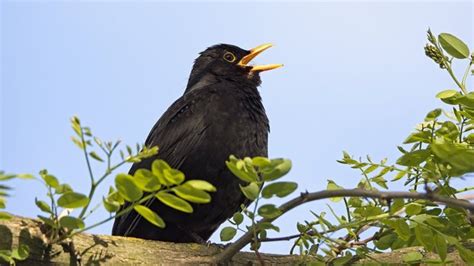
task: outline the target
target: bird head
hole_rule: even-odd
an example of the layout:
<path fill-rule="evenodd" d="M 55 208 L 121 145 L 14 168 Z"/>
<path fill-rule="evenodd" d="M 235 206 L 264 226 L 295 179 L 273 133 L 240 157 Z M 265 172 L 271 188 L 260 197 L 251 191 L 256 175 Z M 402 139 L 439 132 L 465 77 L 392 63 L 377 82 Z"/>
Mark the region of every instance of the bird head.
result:
<path fill-rule="evenodd" d="M 198 88 L 201 88 L 220 79 L 224 79 L 230 81 L 243 82 L 252 84 L 256 87 L 261 83 L 259 74 L 264 71 L 275 69 L 284 65 L 280 64 L 256 65 L 249 64 L 255 57 L 272 46 L 272 44 L 262 44 L 250 50 L 245 50 L 236 46 L 227 44 L 221 44 L 212 46 L 201 52 L 199 57 L 195 61 L 188 83 L 185 93 Z"/>

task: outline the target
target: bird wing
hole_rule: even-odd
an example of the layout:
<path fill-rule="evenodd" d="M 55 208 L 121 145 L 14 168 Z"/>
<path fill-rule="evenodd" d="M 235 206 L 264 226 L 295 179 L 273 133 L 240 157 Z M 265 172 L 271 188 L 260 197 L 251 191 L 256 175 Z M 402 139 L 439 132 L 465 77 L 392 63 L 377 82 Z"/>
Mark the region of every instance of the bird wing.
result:
<path fill-rule="evenodd" d="M 147 137 L 145 144 L 147 147 L 158 146 L 159 150 L 158 155 L 150 158 L 145 159 L 140 162 L 133 164 L 129 172 L 132 175 L 140 168 L 150 169 L 152 162 L 158 158 L 164 160 L 173 168 L 179 168 L 186 159 L 187 155 L 191 154 L 194 147 L 199 146 L 203 135 L 208 127 L 204 121 L 206 101 L 210 101 L 210 97 L 202 94 L 203 90 L 195 90 L 184 95 L 174 102 L 156 123 Z M 132 232 L 142 218 L 137 212 L 131 211 L 129 213 L 117 218 L 113 227 L 112 234 L 124 235 L 125 236 Z M 150 206 L 153 203 L 154 197 L 142 205 Z M 128 207 L 130 203 L 126 202 L 119 211 Z"/>

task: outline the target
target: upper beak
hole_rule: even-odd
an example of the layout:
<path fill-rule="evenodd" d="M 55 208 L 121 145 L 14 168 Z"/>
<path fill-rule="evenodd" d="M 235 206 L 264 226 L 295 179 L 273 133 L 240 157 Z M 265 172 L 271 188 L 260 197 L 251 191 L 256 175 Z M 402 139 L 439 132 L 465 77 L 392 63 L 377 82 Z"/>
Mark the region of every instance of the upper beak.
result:
<path fill-rule="evenodd" d="M 243 67 L 247 67 L 247 65 L 251 60 L 264 51 L 273 46 L 272 44 L 268 43 L 267 44 L 263 44 L 251 49 L 249 54 L 245 56 L 239 61 L 238 65 L 242 66 Z M 255 72 L 261 72 L 278 68 L 283 66 L 283 64 L 267 64 L 269 65 L 265 65 L 249 66 L 251 67 L 250 71 Z"/>

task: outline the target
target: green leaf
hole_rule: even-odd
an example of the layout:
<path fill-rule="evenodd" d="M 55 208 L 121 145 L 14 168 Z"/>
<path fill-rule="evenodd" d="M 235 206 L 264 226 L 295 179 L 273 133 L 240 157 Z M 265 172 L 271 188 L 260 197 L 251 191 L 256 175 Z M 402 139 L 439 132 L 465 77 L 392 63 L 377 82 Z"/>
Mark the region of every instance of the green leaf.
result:
<path fill-rule="evenodd" d="M 160 201 L 168 206 L 180 211 L 187 213 L 191 213 L 193 212 L 193 208 L 189 203 L 182 199 L 176 196 L 166 192 L 158 192 L 156 196 Z"/>
<path fill-rule="evenodd" d="M 457 244 L 456 247 L 459 253 L 459 254 L 463 261 L 467 262 L 469 264 L 474 264 L 474 251 L 471 250 L 466 248 L 459 244 Z"/>
<path fill-rule="evenodd" d="M 178 185 L 182 183 L 185 179 L 185 174 L 180 171 L 176 169 L 172 169 L 164 169 L 163 171 L 163 175 L 166 180 L 170 183 L 176 185 Z"/>
<path fill-rule="evenodd" d="M 251 182 L 249 185 L 245 186 L 243 186 L 239 185 L 241 190 L 245 197 L 253 201 L 254 200 L 258 197 L 259 192 L 260 188 L 258 184 L 254 182 Z"/>
<path fill-rule="evenodd" d="M 430 155 L 430 151 L 425 149 L 421 150 L 417 150 L 412 152 L 405 153 L 397 160 L 397 164 L 405 166 L 417 166 L 426 160 Z"/>
<path fill-rule="evenodd" d="M 153 161 L 152 166 L 152 173 L 157 176 L 160 181 L 161 184 L 167 186 L 171 185 L 173 184 L 166 179 L 165 179 L 163 171 L 166 170 L 171 169 L 171 167 L 164 161 L 160 159 L 156 159 L 158 160 Z"/>
<path fill-rule="evenodd" d="M 439 256 L 442 261 L 445 261 L 447 256 L 447 245 L 446 240 L 442 235 L 438 234 L 434 235 L 434 240 L 436 252 Z"/>
<path fill-rule="evenodd" d="M 67 208 L 78 208 L 86 206 L 89 202 L 89 198 L 86 196 L 82 194 L 74 192 L 67 192 L 62 195 L 61 195 L 57 201 L 57 203 L 60 207 Z"/>
<path fill-rule="evenodd" d="M 221 231 L 220 233 L 220 237 L 221 241 L 231 241 L 229 240 L 233 239 L 237 232 L 235 228 L 231 227 L 224 227 Z"/>
<path fill-rule="evenodd" d="M 281 210 L 276 207 L 275 205 L 271 204 L 267 204 L 260 206 L 258 209 L 258 214 L 263 217 L 265 218 L 272 219 L 277 217 L 281 215 L 282 214 Z"/>
<path fill-rule="evenodd" d="M 252 164 L 256 166 L 261 168 L 269 166 L 271 164 L 271 160 L 265 157 L 261 157 L 257 156 L 257 157 L 252 158 Z"/>
<path fill-rule="evenodd" d="M 455 90 L 446 90 L 439 92 L 436 96 L 437 98 L 442 99 L 450 98 L 456 95 L 457 93 L 457 91 Z"/>
<path fill-rule="evenodd" d="M 98 154 L 93 151 L 89 153 L 90 157 L 91 157 L 96 160 L 101 162 L 105 162 L 104 161 Z"/>
<path fill-rule="evenodd" d="M 114 201 L 111 200 L 107 198 L 103 198 L 103 204 L 105 209 L 110 213 L 117 212 L 120 208 L 120 204 L 118 202 Z"/>
<path fill-rule="evenodd" d="M 58 179 L 54 176 L 53 175 L 45 174 L 46 175 L 41 175 L 46 184 L 51 187 L 56 189 L 57 188 L 59 187 L 59 183 Z"/>
<path fill-rule="evenodd" d="M 407 214 L 407 215 L 412 216 L 420 213 L 422 209 L 422 206 L 420 204 L 416 203 L 411 203 L 407 205 L 405 210 Z"/>
<path fill-rule="evenodd" d="M 25 173 L 21 174 L 17 174 L 16 177 L 23 179 L 32 179 L 36 178 L 31 174 L 28 174 Z"/>
<path fill-rule="evenodd" d="M 455 36 L 451 34 L 447 33 L 441 33 L 438 37 L 440 43 L 442 47 L 447 53 L 456 58 L 461 59 L 468 58 L 469 56 L 469 49 L 467 45 L 461 40 Z"/>
<path fill-rule="evenodd" d="M 72 230 L 77 229 L 83 229 L 85 226 L 83 220 L 75 217 L 69 216 L 64 216 L 60 218 L 59 222 L 62 227 Z"/>
<path fill-rule="evenodd" d="M 55 187 L 55 193 L 60 194 L 62 194 L 66 192 L 70 192 L 73 191 L 73 190 L 69 184 L 63 184 L 59 185 L 56 189 Z"/>
<path fill-rule="evenodd" d="M 42 211 L 47 213 L 52 214 L 52 212 L 51 208 L 46 202 L 39 200 L 38 201 L 35 197 L 35 203 L 38 208 Z"/>
<path fill-rule="evenodd" d="M 393 233 L 389 234 L 384 235 L 377 240 L 374 241 L 374 245 L 379 249 L 384 250 L 390 248 L 393 242 L 397 239 L 397 235 Z"/>
<path fill-rule="evenodd" d="M 263 188 L 262 192 L 262 196 L 265 198 L 270 198 L 275 195 L 278 197 L 282 198 L 290 194 L 296 190 L 298 185 L 294 182 L 276 182 L 268 185 Z"/>
<path fill-rule="evenodd" d="M 425 226 L 423 226 L 419 224 L 418 223 L 415 227 L 415 234 L 416 238 L 420 244 L 421 244 L 425 247 L 427 251 L 433 251 L 434 245 L 433 238 L 433 234 L 431 230 Z"/>
<path fill-rule="evenodd" d="M 24 244 L 20 244 L 18 248 L 13 249 L 11 253 L 11 257 L 17 260 L 22 261 L 28 258 L 29 254 L 29 246 L 28 246 Z"/>
<path fill-rule="evenodd" d="M 178 196 L 188 201 L 195 203 L 208 203 L 211 201 L 211 197 L 207 192 L 200 190 L 196 189 L 190 185 L 188 184 L 183 184 L 172 189 Z"/>
<path fill-rule="evenodd" d="M 418 142 L 429 143 L 431 142 L 431 132 L 427 131 L 419 131 L 421 132 L 416 132 L 411 134 L 405 139 L 403 143 L 406 144 Z"/>
<path fill-rule="evenodd" d="M 246 183 L 254 182 L 258 180 L 258 178 L 257 174 L 253 168 L 253 167 L 249 169 L 249 168 L 245 167 L 245 163 L 241 160 L 236 160 L 238 161 L 229 160 L 231 161 L 226 161 L 226 164 L 229 170 L 237 177 L 243 181 L 248 182 Z"/>
<path fill-rule="evenodd" d="M 398 219 L 394 221 L 394 228 L 396 232 L 400 238 L 406 241 L 408 241 L 411 236 L 411 234 L 410 229 L 408 225 L 405 221 L 404 219 Z"/>
<path fill-rule="evenodd" d="M 243 221 L 244 218 L 242 213 L 239 212 L 235 212 L 237 213 L 234 213 L 233 218 L 232 218 L 236 225 L 240 225 Z"/>
<path fill-rule="evenodd" d="M 216 188 L 210 183 L 206 181 L 202 180 L 190 180 L 185 183 L 185 184 L 189 185 L 196 189 L 211 192 L 215 192 L 216 190 Z"/>
<path fill-rule="evenodd" d="M 415 252 L 410 252 L 402 256 L 403 261 L 407 263 L 412 263 L 420 261 L 423 259 L 423 254 L 417 251 L 413 251 Z"/>
<path fill-rule="evenodd" d="M 431 149 L 434 154 L 443 161 L 448 163 L 455 168 L 454 171 L 456 171 L 455 175 L 461 175 L 470 172 L 474 172 L 474 164 L 472 163 L 474 160 L 474 149 L 470 149 L 465 146 L 461 144 L 449 143 L 445 143 L 443 144 L 432 144 Z"/>
<path fill-rule="evenodd" d="M 118 191 L 122 197 L 131 202 L 138 200 L 143 196 L 143 193 L 134 181 L 131 175 L 121 173 L 116 176 L 115 180 L 115 184 Z"/>
<path fill-rule="evenodd" d="M 13 216 L 10 214 L 6 212 L 0 211 L 0 221 L 3 220 L 7 220 L 12 218 Z"/>
<path fill-rule="evenodd" d="M 158 191 L 161 187 L 160 181 L 159 180 L 157 176 L 153 174 L 150 170 L 146 169 L 138 169 L 134 174 L 134 179 L 133 179 L 137 186 L 142 190 L 147 192 L 151 192 Z"/>
<path fill-rule="evenodd" d="M 431 111 L 426 115 L 425 120 L 426 121 L 432 121 L 434 120 L 441 115 L 442 111 L 442 109 L 438 108 L 436 109 L 435 109 Z"/>
<path fill-rule="evenodd" d="M 327 190 L 337 190 L 342 189 L 344 188 L 340 186 L 335 183 L 335 182 L 331 180 L 327 180 L 328 182 L 327 186 Z M 334 202 L 338 202 L 342 200 L 342 197 L 334 197 L 329 199 Z"/>
<path fill-rule="evenodd" d="M 260 169 L 260 171 L 262 175 L 264 181 L 271 181 L 280 178 L 285 175 L 291 170 L 292 164 L 291 160 L 287 159 L 279 158 L 275 159 L 272 159 L 270 165 L 267 166 Z"/>
<path fill-rule="evenodd" d="M 135 207 L 134 205 L 134 210 L 138 213 L 148 221 L 153 224 L 160 228 L 164 228 L 165 227 L 165 223 L 163 219 L 160 216 L 150 209 L 142 205 L 136 205 Z"/>

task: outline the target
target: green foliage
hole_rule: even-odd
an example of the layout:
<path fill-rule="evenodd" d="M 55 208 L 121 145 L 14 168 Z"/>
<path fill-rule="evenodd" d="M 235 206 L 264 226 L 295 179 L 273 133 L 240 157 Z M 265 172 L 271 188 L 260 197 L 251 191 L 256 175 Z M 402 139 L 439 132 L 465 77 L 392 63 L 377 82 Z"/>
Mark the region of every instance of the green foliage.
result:
<path fill-rule="evenodd" d="M 398 147 L 401 153 L 395 164 L 389 164 L 386 159 L 376 162 L 368 156 L 364 159 L 357 159 L 344 152 L 340 162 L 360 172 L 362 176 L 357 185 L 360 189 L 371 190 L 388 189 L 390 183 L 401 182 L 412 191 L 422 191 L 454 198 L 462 192 L 474 190 L 474 187 L 453 187 L 451 180 L 474 172 L 474 132 L 474 92 L 468 92 L 466 79 L 471 70 L 474 56 L 469 57 L 469 49 L 460 39 L 451 34 L 443 33 L 436 37 L 428 30 L 428 43 L 424 52 L 452 77 L 459 90 L 450 89 L 442 91 L 435 96 L 442 101 L 451 106 L 448 110 L 437 108 L 427 113 L 424 119 L 406 139 L 403 147 Z M 346 213 L 338 214 L 328 205 L 330 211 L 336 223 L 329 221 L 324 212 L 313 213 L 315 219 L 296 224 L 298 234 L 287 238 L 296 238 L 291 252 L 298 248 L 303 257 L 309 255 L 316 256 L 321 262 L 341 265 L 349 263 L 353 256 L 365 257 L 370 253 L 421 245 L 425 250 L 437 253 L 439 257 L 438 263 L 446 263 L 448 248 L 453 247 L 459 251 L 462 259 L 468 263 L 474 263 L 474 252 L 463 245 L 474 240 L 474 231 L 467 211 L 439 205 L 428 200 L 407 200 L 401 199 L 387 200 L 353 197 L 337 197 L 329 199 L 334 202 L 340 202 L 345 205 Z M 267 230 L 280 230 L 272 221 L 284 213 L 274 204 L 260 204 L 260 200 L 276 197 L 286 197 L 296 190 L 297 184 L 293 182 L 273 182 L 283 176 L 291 169 L 291 161 L 283 159 L 269 159 L 260 157 L 239 159 L 231 156 L 226 163 L 231 172 L 246 184 L 241 186 L 242 193 L 250 200 L 255 201 L 253 211 L 243 205 L 243 213 L 237 213 L 228 221 L 236 227 L 225 227 L 221 232 L 221 241 L 231 241 L 236 235 L 237 231 L 250 231 L 253 236 L 251 249 L 258 249 L 263 242 L 273 240 L 267 238 Z M 456 79 L 451 65 L 456 58 L 470 61 L 461 80 Z M 402 259 L 406 264 L 428 262 L 419 251 L 406 254 Z M 339 190 L 344 188 L 332 180 L 328 180 L 327 190 Z M 363 234 L 366 228 L 376 228 L 376 233 L 362 241 Z M 246 218 L 251 221 L 251 225 L 242 228 Z M 257 216 L 262 218 L 257 223 Z"/>
<path fill-rule="evenodd" d="M 48 200 L 35 199 L 35 204 L 44 215 L 38 215 L 39 219 L 49 228 L 47 237 L 50 244 L 58 243 L 79 233 L 87 230 L 134 210 L 151 223 L 161 228 L 165 228 L 165 222 L 160 216 L 145 205 L 147 201 L 154 197 L 171 207 L 184 212 L 190 213 L 194 210 L 189 202 L 198 203 L 209 203 L 212 196 L 207 192 L 212 192 L 217 189 L 211 184 L 202 180 L 189 180 L 184 184 L 185 176 L 181 171 L 172 168 L 165 162 L 159 159 L 153 162 L 151 171 L 146 169 L 138 169 L 133 176 L 123 173 L 115 174 L 115 186 L 110 187 L 108 194 L 102 197 L 102 201 L 98 205 L 88 212 L 91 203 L 97 187 L 118 168 L 127 163 L 134 163 L 157 154 L 159 148 L 142 146 L 137 144 L 134 151 L 129 145 L 119 152 L 121 161 L 114 164 L 111 159 L 120 145 L 120 141 L 112 142 L 105 142 L 93 135 L 89 127 L 82 126 L 80 120 L 76 117 L 72 117 L 71 123 L 75 136 L 72 137 L 72 141 L 84 154 L 91 184 L 88 196 L 74 190 L 71 185 L 64 183 L 44 169 L 39 172 L 39 180 L 46 187 Z M 9 263 L 27 258 L 28 247 L 21 246 L 15 251 L 0 250 L 0 258 Z M 110 213 L 110 217 L 91 225 L 86 225 L 86 218 L 102 205 Z M 92 169 L 91 160 L 106 166 L 104 173 L 98 179 Z M 8 180 L 15 177 L 24 178 L 35 178 L 30 175 L 7 175 L 0 171 L 0 181 Z M 0 209 L 5 207 L 5 192 L 9 187 L 0 185 Z M 9 214 L 0 212 L 0 219 L 10 218 Z M 71 211 L 78 208 L 79 214 L 74 215 Z M 124 205 L 128 200 L 131 204 L 126 207 Z"/>

